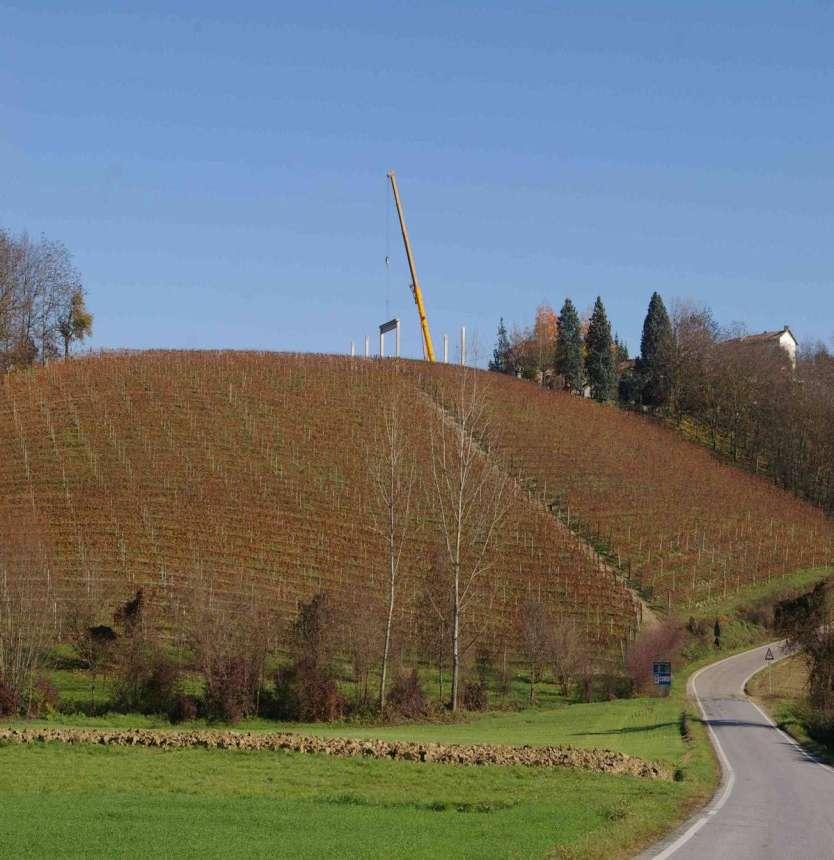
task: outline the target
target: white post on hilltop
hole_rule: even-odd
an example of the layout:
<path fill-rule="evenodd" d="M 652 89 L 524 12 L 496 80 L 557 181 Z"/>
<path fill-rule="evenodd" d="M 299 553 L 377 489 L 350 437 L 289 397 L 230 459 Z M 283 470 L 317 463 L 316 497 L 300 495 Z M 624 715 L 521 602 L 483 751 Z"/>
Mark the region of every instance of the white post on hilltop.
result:
<path fill-rule="evenodd" d="M 443 359 L 444 363 L 448 363 L 448 335 L 443 333 Z"/>
<path fill-rule="evenodd" d="M 364 358 L 370 358 L 370 337 L 366 335 L 364 342 Z"/>
<path fill-rule="evenodd" d="M 356 351 L 355 344 L 352 340 L 350 343 L 350 354 L 352 358 L 355 357 Z"/>
<path fill-rule="evenodd" d="M 400 321 L 401 320 L 397 319 L 396 324 L 395 334 L 396 346 L 396 357 L 399 358 L 400 356 Z"/>
<path fill-rule="evenodd" d="M 382 358 L 384 357 L 384 336 L 382 332 L 380 332 L 379 339 L 379 357 Z"/>
<path fill-rule="evenodd" d="M 466 331 L 465 326 L 461 326 L 460 343 L 460 360 L 461 366 L 465 366 L 466 362 Z"/>

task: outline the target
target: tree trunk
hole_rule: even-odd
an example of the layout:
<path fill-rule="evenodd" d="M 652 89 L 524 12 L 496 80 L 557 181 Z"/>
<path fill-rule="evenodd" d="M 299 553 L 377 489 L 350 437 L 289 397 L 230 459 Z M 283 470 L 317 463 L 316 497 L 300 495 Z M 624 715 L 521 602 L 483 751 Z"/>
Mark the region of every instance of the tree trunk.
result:
<path fill-rule="evenodd" d="M 452 699 L 451 703 L 453 712 L 458 711 L 459 678 L 460 672 L 460 649 L 459 645 L 460 633 L 460 606 L 459 583 L 459 563 L 455 563 L 455 582 L 453 616 L 452 651 Z"/>
<path fill-rule="evenodd" d="M 390 547 L 390 576 L 389 601 L 385 637 L 384 650 L 382 664 L 379 703 L 380 714 L 384 713 L 386 694 L 387 672 L 389 659 L 391 634 L 395 595 L 396 563 L 395 548 L 392 540 Z"/>

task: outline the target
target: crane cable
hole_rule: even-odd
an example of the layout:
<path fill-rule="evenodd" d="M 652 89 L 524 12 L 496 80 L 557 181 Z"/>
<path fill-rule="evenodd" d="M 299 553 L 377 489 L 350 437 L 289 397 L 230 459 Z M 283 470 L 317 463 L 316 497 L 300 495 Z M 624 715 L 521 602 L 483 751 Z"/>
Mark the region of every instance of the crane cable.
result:
<path fill-rule="evenodd" d="M 386 178 L 385 187 L 385 290 L 385 320 L 387 321 L 390 317 L 390 234 L 391 212 L 391 197 L 388 188 L 388 183 Z"/>

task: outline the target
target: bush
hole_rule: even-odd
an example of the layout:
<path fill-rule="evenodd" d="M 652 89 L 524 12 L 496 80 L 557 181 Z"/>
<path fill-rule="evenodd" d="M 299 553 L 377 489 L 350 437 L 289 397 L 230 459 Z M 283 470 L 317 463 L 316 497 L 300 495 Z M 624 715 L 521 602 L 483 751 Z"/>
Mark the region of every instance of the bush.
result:
<path fill-rule="evenodd" d="M 486 685 L 481 682 L 468 683 L 464 686 L 462 696 L 462 703 L 465 710 L 470 711 L 485 711 L 488 707 L 488 693 Z"/>
<path fill-rule="evenodd" d="M 799 716 L 809 736 L 814 740 L 834 751 L 834 710 L 822 710 L 809 707 L 801 710 Z"/>
<path fill-rule="evenodd" d="M 346 701 L 339 691 L 335 680 L 327 674 L 312 670 L 302 664 L 283 668 L 275 675 L 275 692 L 272 712 L 278 719 L 290 721 L 328 722 L 340 719 L 344 716 Z"/>
<path fill-rule="evenodd" d="M 687 629 L 690 634 L 697 637 L 702 638 L 707 634 L 707 627 L 706 622 L 702 619 L 695 619 L 691 615 L 687 623 Z"/>
<path fill-rule="evenodd" d="M 114 703 L 117 709 L 126 712 L 137 712 L 145 714 L 165 714 L 169 712 L 177 695 L 180 677 L 179 669 L 165 654 L 158 650 L 141 646 L 127 651 L 118 665 L 114 693 Z"/>
<path fill-rule="evenodd" d="M 241 657 L 225 655 L 213 661 L 205 673 L 206 689 L 205 699 L 206 715 L 211 719 L 222 720 L 233 724 L 254 713 L 255 701 L 255 690 L 247 661 Z"/>
<path fill-rule="evenodd" d="M 419 718 L 426 714 L 426 700 L 416 670 L 407 675 L 398 675 L 390 688 L 387 699 L 387 710 L 392 714 L 409 719 Z"/>
<path fill-rule="evenodd" d="M 182 694 L 176 696 L 169 710 L 168 715 L 171 722 L 176 723 L 191 721 L 197 718 L 198 712 L 197 702 L 190 696 Z"/>
<path fill-rule="evenodd" d="M 634 681 L 629 677 L 621 674 L 611 673 L 603 673 L 598 676 L 597 680 L 599 693 L 600 698 L 604 701 L 611 701 L 617 699 L 625 699 L 634 696 Z"/>
<path fill-rule="evenodd" d="M 737 614 L 742 620 L 748 624 L 766 629 L 772 629 L 774 621 L 773 618 L 773 608 L 766 606 L 761 605 L 757 606 L 746 606 L 740 609 Z"/>
<path fill-rule="evenodd" d="M 15 716 L 19 715 L 21 704 L 21 697 L 19 691 L 9 683 L 0 677 L 0 716 Z"/>
<path fill-rule="evenodd" d="M 667 621 L 657 626 L 646 629 L 641 633 L 632 645 L 626 657 L 626 669 L 634 685 L 635 690 L 646 692 L 652 689 L 652 665 L 655 660 L 676 662 L 684 641 L 683 629 L 673 622 Z"/>
<path fill-rule="evenodd" d="M 33 686 L 32 695 L 29 705 L 27 715 L 32 718 L 36 719 L 54 713 L 57 709 L 59 696 L 57 689 L 47 676 L 42 675 L 37 677 Z"/>

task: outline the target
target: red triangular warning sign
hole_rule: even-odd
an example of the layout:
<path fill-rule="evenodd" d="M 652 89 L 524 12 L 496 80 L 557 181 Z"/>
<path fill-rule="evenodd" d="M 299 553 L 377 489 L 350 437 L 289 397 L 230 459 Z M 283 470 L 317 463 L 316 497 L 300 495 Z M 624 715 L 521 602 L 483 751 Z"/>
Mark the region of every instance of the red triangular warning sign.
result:
<path fill-rule="evenodd" d="M 765 657 L 766 662 L 767 661 L 773 661 L 775 658 L 772 651 L 770 647 L 768 647 Z"/>

